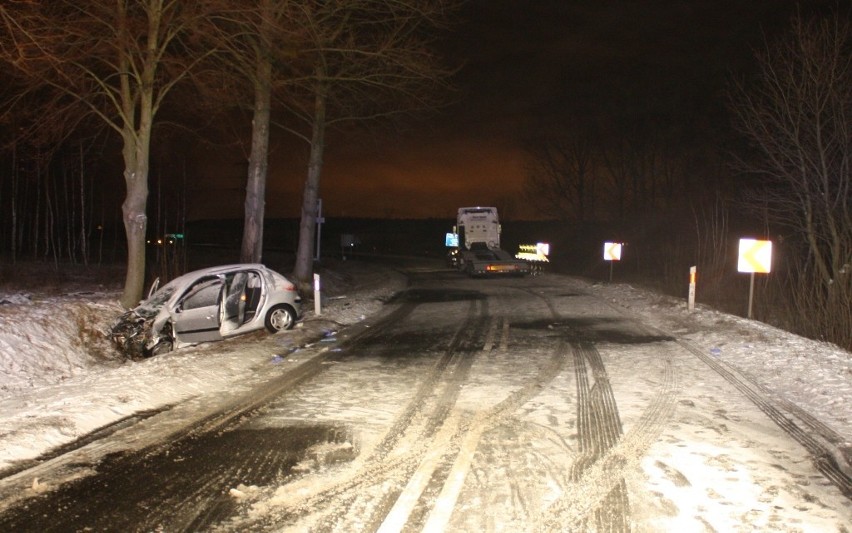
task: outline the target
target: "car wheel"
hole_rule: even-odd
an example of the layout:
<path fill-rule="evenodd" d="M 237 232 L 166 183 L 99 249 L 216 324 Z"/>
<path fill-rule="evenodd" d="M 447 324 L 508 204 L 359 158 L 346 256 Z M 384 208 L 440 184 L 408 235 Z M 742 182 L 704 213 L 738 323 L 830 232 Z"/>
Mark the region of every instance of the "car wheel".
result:
<path fill-rule="evenodd" d="M 279 304 L 270 309 L 265 318 L 265 325 L 268 331 L 275 333 L 280 331 L 292 329 L 296 321 L 296 314 L 294 309 L 290 306 L 286 304 Z"/>
<path fill-rule="evenodd" d="M 170 352 L 173 350 L 173 342 L 170 340 L 162 340 L 154 346 L 149 350 L 149 356 L 155 356 Z"/>

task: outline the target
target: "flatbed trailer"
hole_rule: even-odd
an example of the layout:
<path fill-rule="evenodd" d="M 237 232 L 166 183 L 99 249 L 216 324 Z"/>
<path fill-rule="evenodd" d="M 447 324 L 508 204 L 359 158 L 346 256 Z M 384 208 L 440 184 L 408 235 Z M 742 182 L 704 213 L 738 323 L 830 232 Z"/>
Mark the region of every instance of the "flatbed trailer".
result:
<path fill-rule="evenodd" d="M 501 229 L 496 207 L 465 207 L 458 210 L 455 232 L 458 240 L 458 247 L 449 253 L 453 263 L 458 269 L 473 277 L 494 276 L 523 276 L 531 273 L 529 262 L 517 258 L 500 248 L 500 239 Z"/>

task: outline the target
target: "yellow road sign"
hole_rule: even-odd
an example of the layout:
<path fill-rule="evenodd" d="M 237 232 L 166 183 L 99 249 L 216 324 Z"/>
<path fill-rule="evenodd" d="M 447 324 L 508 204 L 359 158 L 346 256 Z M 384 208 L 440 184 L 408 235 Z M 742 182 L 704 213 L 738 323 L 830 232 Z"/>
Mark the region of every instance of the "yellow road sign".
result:
<path fill-rule="evenodd" d="M 771 270 L 771 258 L 772 242 L 753 239 L 740 239 L 739 246 L 738 271 L 749 273 L 769 273 Z"/>
<path fill-rule="evenodd" d="M 606 242 L 604 244 L 604 260 L 611 261 L 620 261 L 621 257 L 621 253 L 622 243 Z"/>

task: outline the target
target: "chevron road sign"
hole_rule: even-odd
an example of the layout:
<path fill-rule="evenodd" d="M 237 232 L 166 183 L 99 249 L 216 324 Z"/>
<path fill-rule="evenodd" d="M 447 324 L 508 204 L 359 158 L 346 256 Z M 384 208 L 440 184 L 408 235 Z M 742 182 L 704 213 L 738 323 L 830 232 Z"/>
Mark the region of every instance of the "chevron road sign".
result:
<path fill-rule="evenodd" d="M 738 271 L 746 273 L 769 273 L 771 270 L 771 260 L 772 242 L 744 238 L 739 241 Z"/>
<path fill-rule="evenodd" d="M 609 280 L 612 282 L 613 274 L 613 266 L 615 262 L 621 260 L 622 243 L 612 242 L 604 242 L 603 259 L 609 262 L 610 268 Z"/>
<path fill-rule="evenodd" d="M 620 261 L 621 257 L 621 253 L 622 243 L 606 242 L 604 244 L 604 260 L 611 261 Z"/>
<path fill-rule="evenodd" d="M 771 270 L 771 258 L 772 242 L 746 238 L 742 238 L 739 242 L 738 272 L 750 273 L 750 280 L 748 310 L 747 316 L 750 320 L 753 316 L 754 284 L 755 273 L 769 273 Z"/>

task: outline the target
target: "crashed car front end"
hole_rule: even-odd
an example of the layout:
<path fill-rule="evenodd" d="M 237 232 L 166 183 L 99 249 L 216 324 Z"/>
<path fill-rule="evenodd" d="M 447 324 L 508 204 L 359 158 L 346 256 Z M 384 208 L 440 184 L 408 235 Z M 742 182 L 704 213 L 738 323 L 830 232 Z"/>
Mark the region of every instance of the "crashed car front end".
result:
<path fill-rule="evenodd" d="M 172 337 L 170 328 L 165 327 L 168 323 L 169 316 L 164 304 L 174 292 L 173 287 L 166 286 L 137 307 L 122 314 L 110 330 L 110 339 L 122 352 L 130 358 L 138 358 L 149 357 L 157 353 L 159 346 L 167 345 L 171 349 Z"/>
<path fill-rule="evenodd" d="M 272 333 L 291 328 L 300 315 L 300 299 L 295 286 L 284 276 L 260 264 L 248 263 L 205 268 L 181 275 L 154 292 L 134 309 L 123 314 L 111 330 L 112 341 L 130 358 L 148 357 L 192 345 L 221 340 L 228 337 L 266 328 Z"/>
<path fill-rule="evenodd" d="M 111 329 L 110 334 L 110 338 L 115 345 L 126 355 L 131 358 L 144 357 L 150 338 L 152 317 L 147 318 L 140 315 L 134 310 L 130 310 L 120 316 L 117 322 Z"/>

